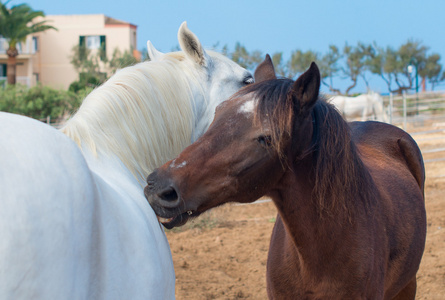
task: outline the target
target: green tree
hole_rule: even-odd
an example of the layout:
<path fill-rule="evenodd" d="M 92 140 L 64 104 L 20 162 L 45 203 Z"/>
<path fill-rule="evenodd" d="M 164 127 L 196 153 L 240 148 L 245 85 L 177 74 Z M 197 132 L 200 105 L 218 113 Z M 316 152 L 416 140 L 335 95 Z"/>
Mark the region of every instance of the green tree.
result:
<path fill-rule="evenodd" d="M 391 47 L 381 48 L 375 42 L 371 44 L 365 44 L 360 42 L 355 46 L 345 45 L 341 52 L 335 45 L 330 45 L 328 50 L 324 55 L 311 51 L 294 50 L 289 60 L 285 61 L 282 52 L 273 53 L 272 58 L 277 75 L 293 78 L 306 70 L 313 60 L 317 63 L 321 72 L 322 82 L 333 93 L 340 94 L 341 91 L 334 86 L 333 79 L 337 77 L 353 81 L 346 89 L 344 94 L 349 94 L 357 85 L 359 80 L 363 80 L 369 89 L 369 82 L 368 77 L 370 73 L 378 76 L 386 83 L 389 92 L 401 93 L 405 90 L 413 89 L 413 75 L 408 72 L 408 65 L 416 62 L 418 74 L 421 78 L 430 82 L 433 88 L 440 82 L 445 80 L 445 72 L 440 63 L 440 55 L 435 53 L 427 56 L 427 52 L 429 48 L 416 41 L 410 40 L 396 49 Z M 242 44 L 237 43 L 234 52 L 230 52 L 226 45 L 223 49 L 224 53 L 242 66 L 252 70 L 265 58 L 260 51 L 249 52 Z"/>
<path fill-rule="evenodd" d="M 409 40 L 404 44 L 400 46 L 397 52 L 397 58 L 395 66 L 394 74 L 395 82 L 397 86 L 397 89 L 392 91 L 394 92 L 401 93 L 406 90 L 413 89 L 413 76 L 409 73 L 408 69 L 408 65 L 415 63 L 419 73 L 424 66 L 426 61 L 426 54 L 428 47 L 424 46 L 418 41 Z"/>
<path fill-rule="evenodd" d="M 247 50 L 244 46 L 239 43 L 236 43 L 234 52 L 231 53 L 231 59 L 243 67 L 249 70 L 253 70 L 256 66 L 257 65 L 264 60 L 264 59 L 263 55 L 261 51 L 256 50 L 250 53 Z"/>
<path fill-rule="evenodd" d="M 333 45 L 329 45 L 329 50 L 326 54 L 322 56 L 320 63 L 320 69 L 322 81 L 322 85 L 323 84 L 328 87 L 331 92 L 338 94 L 340 94 L 340 90 L 335 88 L 333 84 L 333 79 L 338 73 L 340 69 L 338 62 L 342 57 L 342 55 L 337 47 Z M 329 78 L 329 82 L 327 81 Z"/>
<path fill-rule="evenodd" d="M 101 61 L 101 52 L 96 52 L 94 53 L 83 44 L 81 45 L 77 45 L 72 48 L 72 52 L 69 58 L 71 63 L 79 75 L 78 80 L 72 83 L 69 87 L 69 91 L 77 92 L 87 87 L 93 88 L 101 84 L 105 81 L 107 77 L 106 73 L 102 71 L 107 60 Z"/>
<path fill-rule="evenodd" d="M 0 111 L 2 111 L 24 115 L 40 120 L 46 119 L 48 116 L 51 120 L 56 121 L 63 117 L 64 113 L 70 113 L 77 109 L 81 103 L 82 97 L 71 92 L 62 90 L 57 90 L 40 85 L 35 86 L 31 88 L 18 84 L 16 85 L 9 85 L 4 89 L 0 89 Z"/>
<path fill-rule="evenodd" d="M 291 55 L 290 59 L 287 64 L 288 71 L 287 73 L 287 77 L 292 78 L 306 71 L 312 62 L 317 62 L 319 57 L 318 53 L 316 53 L 310 50 L 304 52 L 300 50 L 296 50 L 291 53 Z"/>
<path fill-rule="evenodd" d="M 344 76 L 352 81 L 351 85 L 346 88 L 345 94 L 348 95 L 351 90 L 357 85 L 358 79 L 365 69 L 365 62 L 366 58 L 365 51 L 360 43 L 357 47 L 350 46 L 346 44 L 343 49 L 343 54 L 346 60 L 345 67 L 341 69 Z"/>
<path fill-rule="evenodd" d="M 84 45 L 77 45 L 72 48 L 71 56 L 69 56 L 70 62 L 74 67 L 79 74 L 84 73 L 89 73 L 95 75 L 101 73 L 101 60 L 99 52 L 94 53 Z"/>
<path fill-rule="evenodd" d="M 286 72 L 284 63 L 283 62 L 283 57 L 282 52 L 277 52 L 272 55 L 272 59 L 271 57 L 277 75 L 285 77 L 286 76 Z"/>
<path fill-rule="evenodd" d="M 136 64 L 138 61 L 133 55 L 131 49 L 130 51 L 126 50 L 122 53 L 117 47 L 113 52 L 111 60 L 108 63 L 108 67 L 109 71 L 113 74 L 114 73 L 119 69 Z"/>
<path fill-rule="evenodd" d="M 27 36 L 34 33 L 45 31 L 49 29 L 57 29 L 52 26 L 46 24 L 45 20 L 33 23 L 33 20 L 37 17 L 45 17 L 44 13 L 41 11 L 34 11 L 31 7 L 26 4 L 19 4 L 9 9 L 5 6 L 10 2 L 8 1 L 4 3 L 0 2 L 0 35 L 4 37 L 8 42 L 9 46 L 7 52 L 8 59 L 7 66 L 7 74 L 8 84 L 14 85 L 16 82 L 16 58 L 18 55 L 17 44 L 25 41 Z"/>
<path fill-rule="evenodd" d="M 366 65 L 367 69 L 373 74 L 378 75 L 386 84 L 389 92 L 391 92 L 391 88 L 393 81 L 393 74 L 397 68 L 397 51 L 396 51 L 390 47 L 385 48 L 379 47 L 375 42 L 372 47 L 374 50 L 367 53 Z"/>
<path fill-rule="evenodd" d="M 442 69 L 442 67 L 440 63 L 439 64 L 440 58 L 441 58 L 439 54 L 435 53 L 434 53 L 425 58 L 427 59 L 425 61 L 419 68 L 419 75 L 423 80 L 427 80 L 430 82 L 431 86 L 431 90 L 435 90 L 434 89 L 437 84 L 445 79 L 445 73 Z"/>
<path fill-rule="evenodd" d="M 79 75 L 78 80 L 72 83 L 69 88 L 70 91 L 78 92 L 86 87 L 93 88 L 101 84 L 106 81 L 108 75 L 113 74 L 119 69 L 132 65 L 139 61 L 127 50 L 122 53 L 117 47 L 113 52 L 112 58 L 108 59 L 104 53 L 100 51 L 93 51 L 89 49 L 83 44 L 74 46 L 69 57 L 71 63 Z"/>

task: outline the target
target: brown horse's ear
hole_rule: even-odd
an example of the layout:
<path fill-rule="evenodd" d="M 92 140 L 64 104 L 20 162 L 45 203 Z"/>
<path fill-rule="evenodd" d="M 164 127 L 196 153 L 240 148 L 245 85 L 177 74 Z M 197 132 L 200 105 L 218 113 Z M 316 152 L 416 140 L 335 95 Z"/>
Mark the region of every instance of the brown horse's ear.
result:
<path fill-rule="evenodd" d="M 290 92 L 295 105 L 298 103 L 294 101 L 299 101 L 300 111 L 302 112 L 309 111 L 316 102 L 318 98 L 319 94 L 320 84 L 321 79 L 319 70 L 316 64 L 312 61 L 310 68 L 297 79 L 295 83 L 294 83 Z"/>
<path fill-rule="evenodd" d="M 263 81 L 269 80 L 276 79 L 276 77 L 274 67 L 271 59 L 269 55 L 270 54 L 267 54 L 265 60 L 257 66 L 257 67 L 254 73 L 255 82 L 257 83 Z"/>

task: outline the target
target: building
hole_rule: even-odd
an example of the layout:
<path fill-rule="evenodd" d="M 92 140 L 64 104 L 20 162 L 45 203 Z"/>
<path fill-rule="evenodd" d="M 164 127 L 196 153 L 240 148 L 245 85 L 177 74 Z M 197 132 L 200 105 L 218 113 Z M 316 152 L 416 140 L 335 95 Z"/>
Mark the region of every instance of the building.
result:
<path fill-rule="evenodd" d="M 28 36 L 26 41 L 18 46 L 19 54 L 17 58 L 17 82 L 33 87 L 38 81 L 47 86 L 60 89 L 67 89 L 72 82 L 78 80 L 78 74 L 70 62 L 70 58 L 74 46 L 82 44 L 92 50 L 105 50 L 106 55 L 109 59 L 116 48 L 122 52 L 127 51 L 133 51 L 133 55 L 138 57 L 137 44 L 137 26 L 108 17 L 102 14 L 96 15 L 49 15 L 44 18 L 53 26 L 59 30 L 49 30 Z M 5 39 L 0 38 L 0 81 L 6 79 L 7 50 L 8 46 Z"/>

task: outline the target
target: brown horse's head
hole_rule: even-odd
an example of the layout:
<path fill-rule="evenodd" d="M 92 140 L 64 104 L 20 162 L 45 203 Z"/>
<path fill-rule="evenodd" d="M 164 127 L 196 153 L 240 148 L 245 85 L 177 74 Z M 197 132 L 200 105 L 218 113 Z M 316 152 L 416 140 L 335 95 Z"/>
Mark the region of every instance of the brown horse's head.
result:
<path fill-rule="evenodd" d="M 207 132 L 196 142 L 187 148 L 175 159 L 167 163 L 148 176 L 145 191 L 146 197 L 163 224 L 168 228 L 185 224 L 190 216 L 196 216 L 209 209 L 230 201 L 251 202 L 268 193 L 279 182 L 291 160 L 303 157 L 310 151 L 312 144 L 313 119 L 312 110 L 318 98 L 320 83 L 320 73 L 315 63 L 295 82 L 288 79 L 277 79 L 269 55 L 265 61 L 259 65 L 255 73 L 256 84 L 246 87 L 219 106 L 216 111 L 214 120 Z"/>

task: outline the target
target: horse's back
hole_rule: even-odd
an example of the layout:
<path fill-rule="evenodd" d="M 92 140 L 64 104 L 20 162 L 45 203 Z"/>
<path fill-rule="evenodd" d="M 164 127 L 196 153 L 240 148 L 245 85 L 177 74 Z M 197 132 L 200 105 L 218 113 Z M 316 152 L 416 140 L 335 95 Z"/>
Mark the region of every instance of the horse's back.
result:
<path fill-rule="evenodd" d="M 89 170 L 77 146 L 63 134 L 45 124 L 25 117 L 0 112 L 0 241 L 0 299 L 29 299 L 33 298 L 60 299 L 69 296 L 73 298 L 87 298 L 91 273 L 83 266 L 93 263 L 90 258 L 92 234 L 91 229 L 93 221 L 94 203 L 90 200 L 94 197 L 95 189 Z"/>
<path fill-rule="evenodd" d="M 411 136 L 403 130 L 395 126 L 379 122 L 370 121 L 366 122 L 351 122 L 350 125 L 351 126 L 353 139 L 359 146 L 368 147 L 373 150 L 375 156 L 383 155 L 390 159 L 398 160 L 404 163 L 416 180 L 422 192 L 424 188 L 425 178 L 425 169 L 421 152 L 417 144 Z"/>
<path fill-rule="evenodd" d="M 383 237 L 379 239 L 379 244 L 387 244 L 385 252 L 379 259 L 385 260 L 388 268 L 385 283 L 385 299 L 392 299 L 398 291 L 403 290 L 409 283 L 414 281 L 424 249 L 426 234 L 426 217 L 424 195 L 425 169 L 421 153 L 417 144 L 408 133 L 394 126 L 384 123 L 372 122 L 355 122 L 351 123 L 353 139 L 359 150 L 360 156 L 370 172 L 375 184 L 375 189 L 380 196 L 375 204 L 377 208 L 372 217 L 375 226 L 382 228 L 376 232 L 384 233 Z"/>

